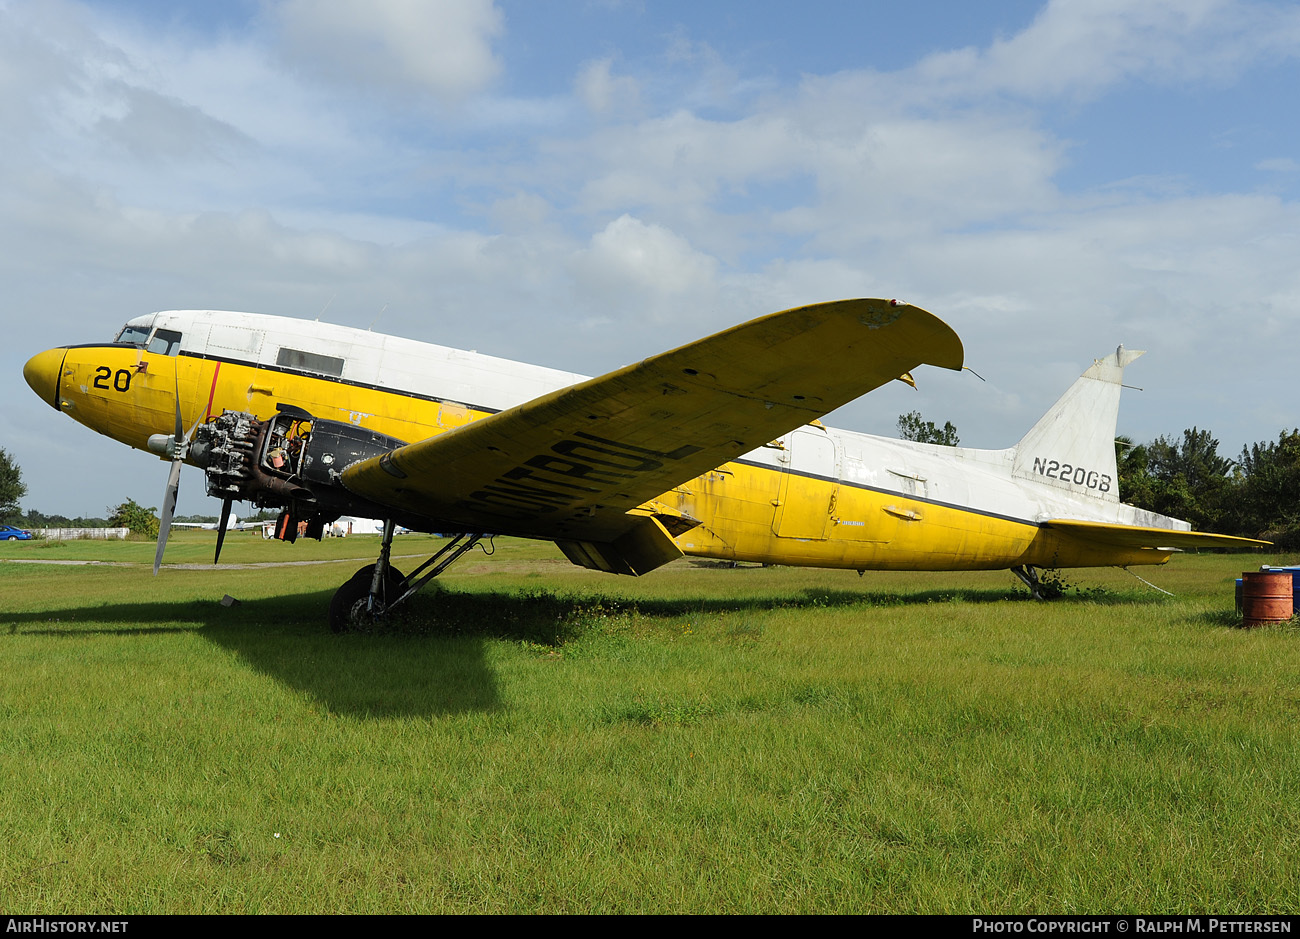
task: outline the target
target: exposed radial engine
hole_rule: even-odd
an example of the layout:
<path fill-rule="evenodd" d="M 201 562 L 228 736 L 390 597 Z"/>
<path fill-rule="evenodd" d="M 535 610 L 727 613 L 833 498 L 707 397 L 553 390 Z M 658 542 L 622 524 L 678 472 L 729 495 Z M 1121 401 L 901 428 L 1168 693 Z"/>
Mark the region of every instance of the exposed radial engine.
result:
<path fill-rule="evenodd" d="M 392 513 L 350 493 L 341 484 L 342 471 L 351 464 L 402 447 L 405 441 L 368 431 L 348 423 L 317 419 L 301 408 L 281 404 L 278 414 L 263 421 L 249 413 L 228 411 L 196 429 L 189 460 L 205 469 L 208 494 L 224 500 L 247 501 L 262 507 L 282 508 L 275 537 L 294 542 L 299 532 L 319 540 L 326 525 L 345 514 L 384 518 Z"/>

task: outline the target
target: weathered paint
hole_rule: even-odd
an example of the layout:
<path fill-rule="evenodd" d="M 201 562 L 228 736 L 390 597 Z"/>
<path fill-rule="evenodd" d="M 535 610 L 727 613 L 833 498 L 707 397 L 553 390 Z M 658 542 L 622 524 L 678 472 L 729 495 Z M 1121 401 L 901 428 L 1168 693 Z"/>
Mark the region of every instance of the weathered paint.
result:
<path fill-rule="evenodd" d="M 1095 363 L 1017 447 L 996 451 L 921 445 L 823 427 L 816 422 L 676 486 L 632 514 L 688 517 L 701 523 L 675 538 L 679 550 L 690 555 L 819 567 L 895 570 L 998 569 L 1024 564 L 1057 567 L 1162 563 L 1170 551 L 1106 539 L 1105 526 L 1150 526 L 1185 538 L 1188 525 L 1118 503 L 1112 443 L 1122 368 L 1138 354 L 1121 351 Z M 582 376 L 344 327 L 252 314 L 178 310 L 137 318 L 131 325 L 177 331 L 183 336 L 174 355 L 121 344 L 74 346 L 38 354 L 24 368 L 29 384 L 60 410 L 87 426 L 140 450 L 150 435 L 173 431 L 178 390 L 184 427 L 228 409 L 270 417 L 279 403 L 292 403 L 321 418 L 343 421 L 409 442 L 423 441 L 584 381 Z M 514 471 L 493 490 L 491 478 L 473 480 L 485 501 L 535 499 L 523 474 Z M 278 364 L 282 348 L 343 361 L 338 375 L 326 375 Z M 1079 520 L 1076 530 L 1053 529 L 1053 519 Z M 896 314 L 889 313 L 867 328 L 887 328 Z M 661 440 L 655 446 L 669 452 L 681 441 Z M 399 490 L 389 477 L 375 475 L 380 484 Z"/>
<path fill-rule="evenodd" d="M 816 478 L 737 462 L 676 489 L 663 499 L 684 513 L 705 520 L 701 526 L 677 537 L 684 554 L 803 566 L 874 570 L 974 570 L 1001 569 L 1024 564 L 1046 567 L 1073 567 L 1163 563 L 1170 556 L 1168 551 L 1093 545 L 1056 532 L 1027 519 L 1014 519 Z M 772 524 L 790 503 L 804 507 L 806 515 L 822 513 L 824 537 L 808 537 L 819 526 L 807 521 L 803 537 L 781 535 Z"/>

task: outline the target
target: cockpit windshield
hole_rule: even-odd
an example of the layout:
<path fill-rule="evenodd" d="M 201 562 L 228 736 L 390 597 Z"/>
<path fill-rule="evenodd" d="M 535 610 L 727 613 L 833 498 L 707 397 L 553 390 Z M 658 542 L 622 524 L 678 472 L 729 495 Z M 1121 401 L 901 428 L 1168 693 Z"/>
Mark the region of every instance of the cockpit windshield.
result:
<path fill-rule="evenodd" d="M 115 341 L 119 343 L 126 343 L 142 345 L 147 341 L 151 328 L 150 326 L 143 326 L 127 324 L 120 332 Z"/>

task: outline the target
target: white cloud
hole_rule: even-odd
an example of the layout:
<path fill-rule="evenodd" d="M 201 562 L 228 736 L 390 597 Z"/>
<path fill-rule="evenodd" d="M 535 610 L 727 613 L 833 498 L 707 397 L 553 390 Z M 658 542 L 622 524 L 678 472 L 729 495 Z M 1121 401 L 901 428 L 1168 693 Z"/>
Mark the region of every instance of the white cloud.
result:
<path fill-rule="evenodd" d="M 716 260 L 695 250 L 685 238 L 659 225 L 647 224 L 625 213 L 590 238 L 590 247 L 573 258 L 571 269 L 587 289 L 609 297 L 612 309 L 639 309 L 661 321 L 681 318 L 683 314 L 682 298 L 708 296 L 715 288 Z"/>
<path fill-rule="evenodd" d="M 501 64 L 492 50 L 492 43 L 504 30 L 504 18 L 490 0 L 372 0 L 364 5 L 343 0 L 287 0 L 273 12 L 281 26 L 286 51 L 299 69 L 341 80 L 393 90 L 422 90 L 445 102 L 455 102 L 484 89 L 500 73 Z"/>
<path fill-rule="evenodd" d="M 524 234 L 542 229 L 554 215 L 553 207 L 547 200 L 535 194 L 522 191 L 518 191 L 509 196 L 495 201 L 489 209 L 489 215 L 500 229 L 510 234 Z"/>
<path fill-rule="evenodd" d="M 586 64 L 580 71 L 575 82 L 575 92 L 589 110 L 599 115 L 604 115 L 613 112 L 619 115 L 635 114 L 640 108 L 640 86 L 637 80 L 628 76 L 613 76 L 612 71 L 612 60 L 608 57 Z"/>
<path fill-rule="evenodd" d="M 714 255 L 732 259 L 781 239 L 795 238 L 803 250 L 838 254 L 934 230 L 1000 221 L 1019 213 L 1049 211 L 1060 199 L 1052 178 L 1062 164 L 1066 147 L 1022 117 L 965 113 L 943 119 L 861 108 L 846 81 L 808 82 L 796 94 L 757 113 L 733 121 L 708 120 L 686 111 L 603 130 L 585 138 L 548 141 L 552 175 L 573 180 L 577 195 L 573 208 L 596 218 L 626 211 L 671 227 Z"/>
<path fill-rule="evenodd" d="M 229 155 L 231 151 L 248 146 L 252 142 L 236 129 L 207 115 L 200 109 L 175 98 L 122 83 L 115 89 L 119 107 L 98 117 L 94 131 L 120 146 L 134 159 L 153 163 L 180 159 L 204 161 Z"/>
<path fill-rule="evenodd" d="M 1183 81 L 1226 77 L 1267 58 L 1294 54 L 1300 31 L 1300 11 L 1293 7 L 1218 0 L 1051 0 L 1028 28 L 1007 39 L 995 41 L 983 50 L 969 48 L 933 54 L 920 62 L 906 78 L 920 79 L 922 92 L 941 92 L 945 97 L 968 99 L 991 93 L 1007 93 L 1028 98 L 1089 97 L 1123 80 L 1137 78 L 1159 81 Z"/>
<path fill-rule="evenodd" d="M 625 213 L 592 237 L 590 250 L 585 259 L 593 270 L 636 289 L 667 294 L 679 294 L 708 285 L 717 263 L 694 250 L 686 239 L 661 226 L 645 223 Z"/>

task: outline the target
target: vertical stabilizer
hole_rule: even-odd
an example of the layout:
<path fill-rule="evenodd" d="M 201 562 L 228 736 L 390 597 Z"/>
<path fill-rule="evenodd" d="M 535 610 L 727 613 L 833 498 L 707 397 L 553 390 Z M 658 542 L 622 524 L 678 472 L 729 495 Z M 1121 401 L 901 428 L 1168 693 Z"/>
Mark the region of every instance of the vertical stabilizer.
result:
<path fill-rule="evenodd" d="M 1113 354 L 1095 361 L 1023 438 L 1015 447 L 1012 475 L 1051 485 L 1074 494 L 1118 502 L 1118 488 L 1114 442 L 1124 367 L 1145 353 L 1127 350 L 1120 346 Z"/>

